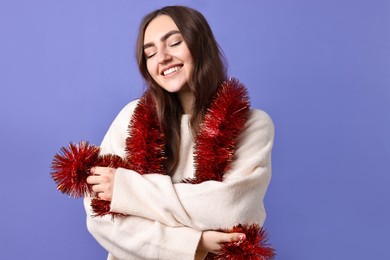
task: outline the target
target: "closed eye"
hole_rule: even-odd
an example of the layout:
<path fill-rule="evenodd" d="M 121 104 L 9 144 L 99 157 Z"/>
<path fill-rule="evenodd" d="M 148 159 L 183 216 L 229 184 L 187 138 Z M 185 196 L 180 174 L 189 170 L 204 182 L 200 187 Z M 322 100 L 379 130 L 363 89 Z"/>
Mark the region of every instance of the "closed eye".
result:
<path fill-rule="evenodd" d="M 149 59 L 156 55 L 156 52 L 149 54 L 145 54 L 146 58 Z"/>
<path fill-rule="evenodd" d="M 176 42 L 175 42 L 171 44 L 170 43 L 170 47 L 174 47 L 179 45 L 183 42 L 182 41 L 178 41 Z"/>

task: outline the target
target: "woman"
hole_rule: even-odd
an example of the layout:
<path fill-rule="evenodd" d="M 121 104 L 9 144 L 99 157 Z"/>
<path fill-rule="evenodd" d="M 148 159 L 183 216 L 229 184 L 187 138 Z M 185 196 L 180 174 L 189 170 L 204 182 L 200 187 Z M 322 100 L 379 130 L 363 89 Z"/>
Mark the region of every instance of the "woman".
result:
<path fill-rule="evenodd" d="M 240 223 L 263 225 L 265 218 L 263 199 L 271 176 L 271 154 L 274 130 L 272 122 L 266 113 L 259 110 L 249 110 L 245 89 L 236 81 L 227 79 L 222 55 L 206 20 L 199 12 L 186 7 L 168 6 L 148 14 L 141 23 L 137 44 L 137 55 L 139 68 L 149 88 L 140 100 L 130 102 L 119 114 L 112 124 L 101 145 L 101 154 L 115 154 L 133 161 L 134 170 L 119 168 L 95 167 L 87 181 L 99 199 L 112 202 L 110 211 L 127 215 L 112 221 L 111 216 L 92 217 L 91 198 L 85 198 L 88 230 L 109 253 L 108 259 L 203 259 L 208 252 L 218 253 L 223 243 L 235 241 L 239 243 L 246 238 L 244 233 L 224 233 L 216 230 L 229 228 Z M 156 167 L 148 169 L 146 165 L 157 160 Z M 143 161 L 137 155 L 144 154 Z"/>

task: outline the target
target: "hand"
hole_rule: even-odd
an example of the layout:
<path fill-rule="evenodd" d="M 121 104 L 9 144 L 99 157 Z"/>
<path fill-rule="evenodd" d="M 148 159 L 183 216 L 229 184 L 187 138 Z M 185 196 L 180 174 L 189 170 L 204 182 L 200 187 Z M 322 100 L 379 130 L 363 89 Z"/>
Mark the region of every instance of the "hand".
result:
<path fill-rule="evenodd" d="M 232 242 L 238 242 L 242 241 L 246 239 L 245 234 L 241 233 L 228 233 L 213 231 L 204 231 L 202 234 L 197 250 L 197 254 L 203 252 L 208 252 L 216 254 L 218 254 L 220 251 L 223 243 Z"/>
<path fill-rule="evenodd" d="M 115 177 L 116 169 L 107 167 L 93 167 L 95 168 L 91 168 L 91 174 L 87 179 L 87 183 L 91 185 L 92 185 L 92 189 L 97 195 L 97 197 L 103 200 L 110 201 L 112 200 L 112 196 Z"/>

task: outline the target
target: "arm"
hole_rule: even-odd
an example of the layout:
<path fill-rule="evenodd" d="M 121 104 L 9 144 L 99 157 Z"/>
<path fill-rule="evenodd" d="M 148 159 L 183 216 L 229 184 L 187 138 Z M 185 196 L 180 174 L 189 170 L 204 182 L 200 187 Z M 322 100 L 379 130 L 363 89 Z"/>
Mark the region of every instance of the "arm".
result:
<path fill-rule="evenodd" d="M 236 158 L 230 171 L 225 174 L 223 182 L 209 181 L 197 185 L 179 183 L 173 184 L 170 177 L 156 174 L 139 175 L 138 173 L 128 170 L 119 168 L 116 172 L 111 208 L 112 211 L 138 216 L 149 219 L 158 221 L 172 227 L 186 226 L 201 230 L 228 228 L 239 223 L 256 223 L 262 225 L 265 218 L 265 213 L 263 205 L 263 199 L 271 176 L 271 155 L 274 133 L 273 123 L 266 113 L 256 110 L 251 112 L 251 114 L 246 126 L 240 137 L 238 146 L 235 154 Z"/>
<path fill-rule="evenodd" d="M 87 211 L 87 226 L 88 230 L 93 236 L 110 254 L 109 259 L 115 258 L 120 259 L 160 259 L 164 260 L 179 259 L 199 260 L 204 259 L 208 252 L 218 254 L 223 244 L 229 242 L 238 242 L 245 239 L 245 234 L 237 233 L 227 233 L 212 231 L 206 231 L 202 232 L 186 227 L 180 227 L 176 228 L 168 227 L 158 222 L 134 216 L 130 216 L 123 218 L 118 218 L 113 221 L 109 216 L 99 217 L 91 217 L 92 213 L 90 206 L 90 197 L 84 199 L 84 204 Z"/>
<path fill-rule="evenodd" d="M 196 251 L 202 232 L 186 227 L 178 227 L 176 228 L 168 227 L 158 222 L 134 216 L 130 216 L 122 218 L 117 218 L 113 221 L 110 216 L 98 217 L 91 217 L 92 213 L 90 207 L 90 198 L 85 198 L 84 202 L 87 213 L 87 226 L 88 230 L 99 243 L 114 257 L 120 259 L 184 259 L 193 260 L 195 256 Z"/>
<path fill-rule="evenodd" d="M 135 216 L 130 216 L 121 218 L 117 218 L 113 221 L 110 216 L 98 217 L 92 217 L 92 211 L 90 206 L 91 198 L 86 196 L 84 202 L 87 218 L 87 228 L 94 238 L 109 252 L 111 257 L 122 259 L 189 259 L 193 260 L 201 237 L 202 232 L 186 227 L 178 227 L 176 228 L 168 227 L 158 222 Z M 124 147 L 121 140 L 125 140 L 127 132 L 127 125 L 136 104 L 137 103 L 133 102 L 124 108 L 114 121 L 102 143 L 102 153 L 110 153 L 124 156 Z"/>

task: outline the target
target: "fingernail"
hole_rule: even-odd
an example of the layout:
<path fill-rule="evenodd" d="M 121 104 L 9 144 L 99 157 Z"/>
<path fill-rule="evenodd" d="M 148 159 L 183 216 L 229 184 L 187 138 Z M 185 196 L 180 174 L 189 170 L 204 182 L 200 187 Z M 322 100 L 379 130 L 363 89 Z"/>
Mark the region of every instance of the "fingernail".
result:
<path fill-rule="evenodd" d="M 240 240 L 245 240 L 246 239 L 246 235 L 244 234 L 240 234 L 239 236 Z"/>

